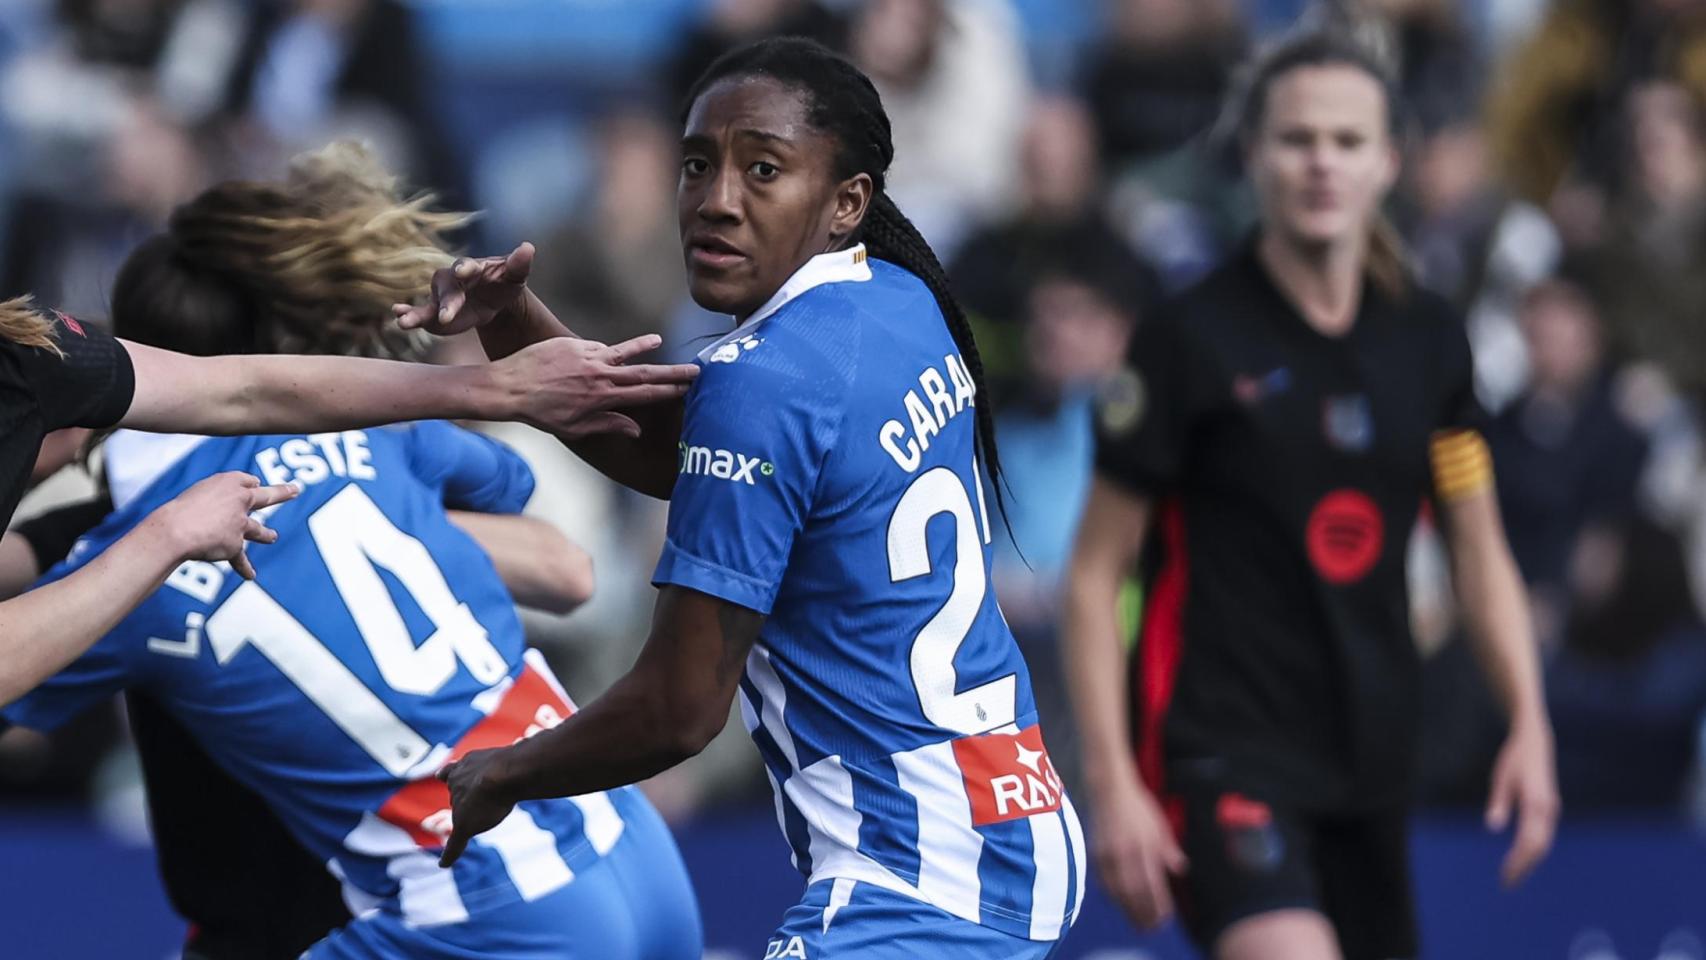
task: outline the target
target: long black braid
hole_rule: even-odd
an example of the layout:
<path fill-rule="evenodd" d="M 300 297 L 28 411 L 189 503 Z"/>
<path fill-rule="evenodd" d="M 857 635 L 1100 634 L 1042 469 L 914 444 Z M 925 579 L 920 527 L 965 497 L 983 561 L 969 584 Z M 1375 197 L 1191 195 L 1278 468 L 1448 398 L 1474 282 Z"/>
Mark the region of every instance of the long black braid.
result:
<path fill-rule="evenodd" d="M 854 64 L 813 40 L 790 37 L 765 40 L 733 50 L 715 61 L 692 87 L 683 106 L 683 116 L 706 89 L 726 77 L 765 76 L 807 93 L 809 122 L 837 141 L 836 175 L 843 179 L 865 172 L 873 182 L 873 195 L 862 224 L 848 242 L 865 242 L 870 256 L 893 263 L 920 278 L 933 294 L 975 388 L 976 450 L 990 478 L 1003 520 L 1007 521 L 1003 481 L 996 441 L 991 401 L 985 388 L 983 367 L 968 318 L 951 291 L 945 270 L 923 236 L 886 193 L 886 173 L 894 157 L 890 122 L 874 84 Z"/>

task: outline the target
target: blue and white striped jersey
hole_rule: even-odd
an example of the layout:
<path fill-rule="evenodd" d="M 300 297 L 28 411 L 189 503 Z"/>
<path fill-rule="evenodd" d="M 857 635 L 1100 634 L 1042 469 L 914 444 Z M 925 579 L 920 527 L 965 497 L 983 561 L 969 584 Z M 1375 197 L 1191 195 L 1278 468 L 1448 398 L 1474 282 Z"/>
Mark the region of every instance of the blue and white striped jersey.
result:
<path fill-rule="evenodd" d="M 518 512 L 533 492 L 532 473 L 517 455 L 493 441 L 443 423 L 303 436 L 204 438 L 118 432 L 107 444 L 107 464 L 116 510 L 44 578 L 59 579 L 85 563 L 161 505 L 206 475 L 244 469 L 272 483 L 296 480 L 305 486 L 299 498 L 269 509 L 278 544 L 249 547 L 258 579 L 246 582 L 225 564 L 186 562 L 152 596 L 71 667 L 3 711 L 14 724 L 48 729 L 122 688 L 143 688 L 168 709 L 220 765 L 268 801 L 295 836 L 340 878 L 355 912 L 388 904 L 415 925 L 459 922 L 475 910 L 552 893 L 612 848 L 624 830 L 624 811 L 647 801 L 631 790 L 522 804 L 497 829 L 478 837 L 450 871 L 435 862 L 449 828 L 448 793 L 432 775 L 448 760 L 477 748 L 504 745 L 562 721 L 574 708 L 538 654 L 526 650 L 514 605 L 485 552 L 447 518 L 446 506 L 489 512 Z"/>
<path fill-rule="evenodd" d="M 799 868 L 812 880 L 849 878 L 915 896 L 965 919 L 1036 940 L 1057 939 L 1075 918 L 1082 899 L 1084 854 L 1080 827 L 1043 745 L 1026 666 L 989 589 L 990 522 L 975 461 L 974 387 L 932 294 L 917 276 L 867 256 L 863 246 L 814 258 L 739 328 L 700 354 L 702 372 L 688 396 L 666 546 L 654 580 L 698 590 L 768 615 L 742 682 L 741 707 L 773 782 L 779 819 Z"/>

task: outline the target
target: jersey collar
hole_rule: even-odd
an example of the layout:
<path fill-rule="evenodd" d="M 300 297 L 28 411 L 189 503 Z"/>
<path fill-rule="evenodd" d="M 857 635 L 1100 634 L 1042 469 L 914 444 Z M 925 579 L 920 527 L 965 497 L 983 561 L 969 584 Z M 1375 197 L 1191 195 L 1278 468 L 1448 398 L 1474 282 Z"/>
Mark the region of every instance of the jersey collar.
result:
<path fill-rule="evenodd" d="M 204 436 L 150 433 L 131 430 L 117 430 L 103 444 L 103 466 L 115 510 L 124 508 L 169 470 L 208 438 Z"/>
<path fill-rule="evenodd" d="M 817 255 L 806 262 L 783 284 L 769 300 L 731 331 L 706 347 L 698 354 L 699 360 L 707 360 L 720 348 L 733 340 L 751 334 L 754 328 L 787 304 L 813 288 L 828 283 L 869 281 L 872 277 L 865 245 L 859 244 L 848 249 Z"/>
<path fill-rule="evenodd" d="M 842 282 L 861 282 L 870 280 L 872 275 L 867 259 L 866 245 L 858 244 L 847 249 L 818 255 L 810 259 L 789 278 L 767 302 L 740 324 L 740 328 L 748 328 L 762 321 L 807 291 L 823 284 Z"/>

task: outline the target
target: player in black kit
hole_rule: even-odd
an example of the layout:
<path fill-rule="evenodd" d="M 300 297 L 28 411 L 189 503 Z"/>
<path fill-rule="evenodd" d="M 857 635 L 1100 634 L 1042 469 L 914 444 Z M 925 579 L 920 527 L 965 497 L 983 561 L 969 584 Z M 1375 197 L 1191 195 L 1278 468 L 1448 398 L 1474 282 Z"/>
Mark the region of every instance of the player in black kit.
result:
<path fill-rule="evenodd" d="M 1152 926 L 1170 915 L 1175 896 L 1192 937 L 1220 960 L 1414 957 L 1417 947 L 1407 854 L 1407 822 L 1417 735 L 1419 663 L 1409 629 L 1404 563 L 1407 538 L 1428 500 L 1452 553 L 1455 584 L 1472 638 L 1510 715 L 1510 734 L 1493 774 L 1488 826 L 1519 820 L 1504 879 L 1516 883 L 1549 849 L 1558 809 L 1551 741 L 1524 595 L 1501 528 L 1463 326 L 1443 301 L 1413 286 L 1377 209 L 1397 174 L 1393 88 L 1378 60 L 1349 38 L 1318 32 L 1288 39 L 1256 63 L 1235 107 L 1246 165 L 1263 208 L 1261 228 L 1214 275 L 1159 310 L 1138 329 L 1128 373 L 1103 400 L 1096 480 L 1073 557 L 1065 639 L 1093 806 L 1092 852 L 1107 888 L 1137 922 Z M 1121 581 L 1142 559 L 1148 594 L 1136 655 L 1129 664 L 1114 613 Z"/>

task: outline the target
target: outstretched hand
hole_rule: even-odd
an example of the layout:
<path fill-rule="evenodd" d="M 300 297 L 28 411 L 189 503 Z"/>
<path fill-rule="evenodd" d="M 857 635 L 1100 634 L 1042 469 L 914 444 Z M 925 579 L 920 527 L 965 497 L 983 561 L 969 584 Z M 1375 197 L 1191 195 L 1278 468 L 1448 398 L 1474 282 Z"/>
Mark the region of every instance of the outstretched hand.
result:
<path fill-rule="evenodd" d="M 394 304 L 393 311 L 399 325 L 405 329 L 424 329 L 439 336 L 448 336 L 479 327 L 506 313 L 525 309 L 526 287 L 535 251 L 533 244 L 524 242 L 506 256 L 478 258 L 460 257 L 448 267 L 433 272 L 428 301 L 420 305 Z"/>
<path fill-rule="evenodd" d="M 502 797 L 492 773 L 492 766 L 505 752 L 500 749 L 476 750 L 439 770 L 436 777 L 447 784 L 451 797 L 451 831 L 440 859 L 440 867 L 449 867 L 461 856 L 472 838 L 495 827 L 510 815 L 516 801 Z"/>
<path fill-rule="evenodd" d="M 1513 730 L 1501 750 L 1495 763 L 1485 820 L 1488 829 L 1497 833 L 1505 830 L 1514 814 L 1516 818 L 1515 838 L 1501 868 L 1501 880 L 1507 888 L 1517 886 L 1544 858 L 1552 846 L 1560 808 L 1550 730 L 1530 726 Z"/>
<path fill-rule="evenodd" d="M 617 433 L 632 437 L 640 436 L 639 423 L 618 410 L 680 399 L 684 396 L 699 371 L 695 364 L 638 364 L 629 362 L 661 345 L 661 337 L 645 335 L 611 346 L 585 339 L 553 338 L 532 345 L 496 363 L 512 394 L 521 398 L 521 420 L 567 441 L 601 433 Z"/>

